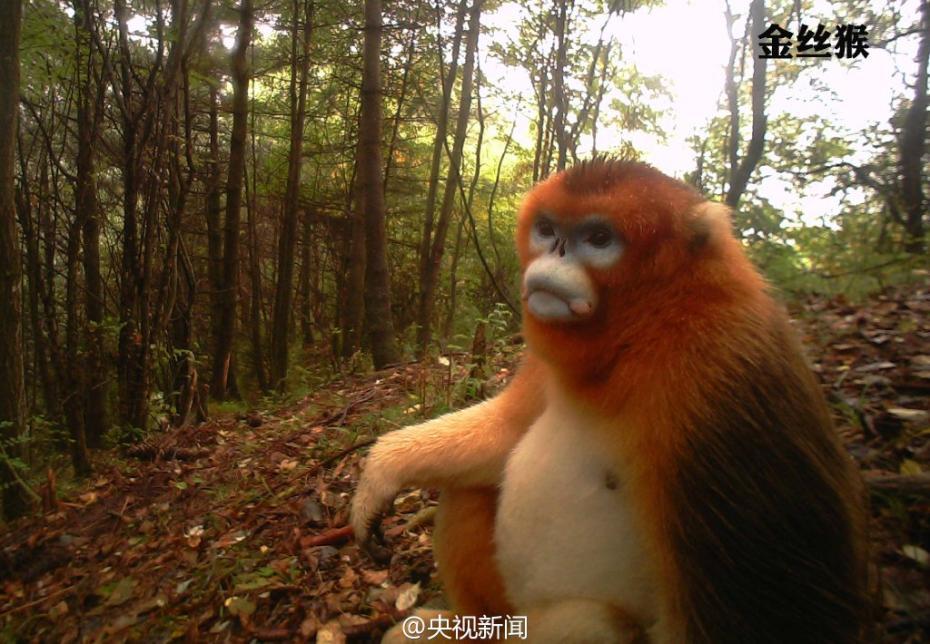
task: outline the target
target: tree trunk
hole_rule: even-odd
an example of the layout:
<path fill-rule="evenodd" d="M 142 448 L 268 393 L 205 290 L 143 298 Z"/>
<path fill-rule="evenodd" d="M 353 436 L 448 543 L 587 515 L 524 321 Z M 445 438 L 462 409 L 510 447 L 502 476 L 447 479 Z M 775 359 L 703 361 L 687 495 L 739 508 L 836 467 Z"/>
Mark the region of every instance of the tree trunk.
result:
<path fill-rule="evenodd" d="M 278 258 L 278 278 L 276 286 L 271 339 L 271 385 L 281 391 L 286 389 L 295 251 L 297 232 L 298 206 L 307 87 L 310 60 L 309 53 L 312 28 L 312 4 L 307 0 L 303 2 L 302 31 L 300 27 L 301 20 L 300 1 L 294 0 L 291 52 L 290 105 L 291 117 L 290 147 L 288 157 L 288 171 L 285 195 L 283 223 L 279 239 Z M 298 55 L 298 41 L 300 41 L 300 50 Z M 310 268 L 302 266 L 302 270 Z"/>
<path fill-rule="evenodd" d="M 253 0 L 241 0 L 240 15 L 236 47 L 232 55 L 233 105 L 233 121 L 226 188 L 226 208 L 224 228 L 224 248 L 222 288 L 220 295 L 220 319 L 214 355 L 211 393 L 214 398 L 221 400 L 231 393 L 230 383 L 233 377 L 232 370 L 238 296 L 239 242 L 240 215 L 245 161 L 248 109 L 249 69 L 247 54 L 251 40 L 253 24 Z"/>
<path fill-rule="evenodd" d="M 64 410 L 71 440 L 72 461 L 75 472 L 78 476 L 87 476 L 92 472 L 87 446 L 84 422 L 83 386 L 84 376 L 83 372 L 84 366 L 80 360 L 79 331 L 80 321 L 78 311 L 79 290 L 78 279 L 78 266 L 80 259 L 80 228 L 78 220 L 73 220 L 69 226 L 66 256 L 66 287 L 65 302 L 66 316 L 65 339 L 65 366 L 63 370 L 65 381 Z"/>
<path fill-rule="evenodd" d="M 255 193 L 254 173 L 251 190 L 248 189 L 249 182 L 247 177 L 245 182 L 247 189 L 246 207 L 247 213 L 248 271 L 250 290 L 248 323 L 252 348 L 252 358 L 257 385 L 262 393 L 267 393 L 270 389 L 266 373 L 261 330 L 262 290 L 261 271 L 256 220 L 257 216 L 257 201 Z M 252 173 L 256 172 L 253 166 Z"/>
<path fill-rule="evenodd" d="M 26 408 L 22 338 L 22 285 L 21 260 L 15 212 L 14 181 L 14 153 L 19 105 L 19 50 L 22 10 L 21 0 L 8 0 L 0 4 L 0 86 L 6 89 L 0 93 L 0 301 L 5 302 L 5 310 L 0 317 L 0 438 L 3 442 L 3 452 L 0 456 L 0 485 L 2 489 L 3 515 L 7 520 L 20 516 L 28 510 L 27 492 L 21 482 L 13 461 L 20 453 L 20 444 L 16 441 L 26 430 Z"/>
<path fill-rule="evenodd" d="M 411 72 L 413 68 L 413 61 L 416 51 L 417 37 L 419 30 L 415 28 L 410 30 L 410 34 L 407 46 L 406 59 L 404 64 L 400 87 L 396 99 L 396 108 L 389 140 L 385 165 L 383 184 L 383 190 L 386 196 L 393 165 L 403 111 L 405 106 Z M 419 10 L 414 18 L 414 23 L 419 23 Z M 434 142 L 434 149 L 437 147 Z"/>
<path fill-rule="evenodd" d="M 365 314 L 375 369 L 398 362 L 399 354 L 396 346 L 390 300 L 390 282 L 387 263 L 381 144 L 382 118 L 380 64 L 382 32 L 381 0 L 365 0 L 365 28 L 358 157 L 360 211 L 364 212 L 366 249 L 365 296 Z"/>
<path fill-rule="evenodd" d="M 914 97 L 907 111 L 900 135 L 899 152 L 899 163 L 901 178 L 901 194 L 902 208 L 905 216 L 906 248 L 909 253 L 923 253 L 925 248 L 924 206 L 925 200 L 922 186 L 923 172 L 923 158 L 926 146 L 928 60 L 930 60 L 930 4 L 924 1 L 921 5 L 921 29 L 917 57 L 918 69 L 915 81 Z"/>
<path fill-rule="evenodd" d="M 724 203 L 732 208 L 736 208 L 748 184 L 751 175 L 762 156 L 767 125 L 765 110 L 766 84 L 766 66 L 767 60 L 759 56 L 758 43 L 752 50 L 753 69 L 751 93 L 752 107 L 752 127 L 750 139 L 743 159 L 737 163 L 739 137 L 738 102 L 738 92 L 735 86 L 734 72 L 735 57 L 731 50 L 730 63 L 727 70 L 727 92 L 731 115 L 731 123 L 728 156 L 730 160 L 729 186 Z M 765 9 L 763 0 L 753 0 L 750 9 L 751 34 L 761 34 L 765 27 Z"/>
<path fill-rule="evenodd" d="M 25 149 L 19 127 L 17 133 L 17 144 L 19 148 L 20 173 L 21 179 L 19 188 L 16 192 L 17 211 L 25 242 L 26 266 L 24 278 L 28 281 L 28 295 L 29 323 L 33 348 L 33 390 L 31 406 L 27 407 L 28 413 L 33 414 L 43 410 L 46 417 L 54 421 L 58 418 L 59 401 L 49 362 L 46 328 L 46 322 L 40 312 L 40 303 L 43 299 L 46 290 L 43 280 L 40 252 L 40 223 L 44 218 L 43 212 L 48 207 L 41 198 L 34 198 L 34 194 L 29 185 Z M 39 161 L 43 173 L 47 173 L 47 160 L 43 153 Z M 40 408 L 38 401 L 40 396 L 36 390 L 37 384 L 41 386 L 41 395 L 44 405 Z M 27 406 L 30 398 L 27 392 Z M 25 325 L 23 331 L 25 336 Z"/>
<path fill-rule="evenodd" d="M 299 285 L 301 297 L 300 310 L 301 337 L 303 348 L 311 347 L 314 341 L 312 307 L 312 278 L 311 263 L 312 237 L 311 212 L 306 210 L 302 212 L 301 261 L 299 280 Z"/>
<path fill-rule="evenodd" d="M 103 294 L 100 267 L 100 237 L 99 208 L 95 175 L 95 152 L 103 90 L 94 80 L 94 49 L 92 32 L 94 28 L 90 2 L 79 0 L 74 5 L 77 49 L 86 51 L 86 58 L 78 63 L 77 132 L 75 199 L 76 220 L 80 222 L 82 235 L 85 302 L 86 312 L 85 364 L 86 386 L 85 431 L 89 447 L 100 447 L 106 426 L 106 372 L 103 361 Z"/>
<path fill-rule="evenodd" d="M 448 72 L 443 79 L 442 101 L 436 118 L 437 130 L 433 147 L 423 230 L 418 251 L 419 267 L 419 279 L 421 287 L 427 277 L 435 216 L 435 212 L 442 161 L 445 151 L 450 110 L 451 96 L 458 70 L 458 61 L 466 11 L 466 0 L 460 0 L 457 12 L 453 38 L 451 59 Z M 443 66 L 441 48 L 439 48 L 439 59 L 440 71 Z"/>
<path fill-rule="evenodd" d="M 557 147 L 557 154 L 556 171 L 562 171 L 566 168 L 567 149 L 566 114 L 568 103 L 564 81 L 565 69 L 567 62 L 568 2 L 571 0 L 559 0 L 557 11 L 555 35 L 556 39 L 556 61 L 554 66 L 553 85 L 553 100 L 556 111 L 553 124 L 554 131 Z"/>
<path fill-rule="evenodd" d="M 348 262 L 348 274 L 341 290 L 341 302 L 345 302 L 342 308 L 341 325 L 342 335 L 341 354 L 343 358 L 348 358 L 359 349 L 364 315 L 364 298 L 366 267 L 365 221 L 363 213 L 358 206 L 360 189 L 355 177 L 352 178 L 350 192 L 357 204 L 353 207 L 347 208 L 350 220 L 350 240 Z M 354 165 L 358 169 L 358 159 Z"/>
<path fill-rule="evenodd" d="M 417 349 L 420 356 L 426 354 L 432 335 L 432 322 L 436 291 L 447 234 L 455 198 L 461 182 L 460 170 L 470 111 L 475 62 L 483 0 L 474 0 L 470 12 L 459 107 L 452 151 L 450 157 L 449 175 L 445 186 L 440 213 L 432 241 L 426 270 L 421 274 L 420 297 L 417 323 L 418 327 Z"/>
<path fill-rule="evenodd" d="M 219 153 L 218 110 L 218 99 L 216 87 L 212 83 L 210 88 L 209 131 L 209 158 L 210 172 L 207 179 L 205 208 L 206 213 L 208 263 L 208 278 L 210 286 L 210 313 L 211 337 L 214 344 L 213 348 L 214 354 L 216 349 L 215 343 L 220 335 L 220 320 L 222 316 L 223 266 L 222 212 L 221 207 L 222 180 Z"/>

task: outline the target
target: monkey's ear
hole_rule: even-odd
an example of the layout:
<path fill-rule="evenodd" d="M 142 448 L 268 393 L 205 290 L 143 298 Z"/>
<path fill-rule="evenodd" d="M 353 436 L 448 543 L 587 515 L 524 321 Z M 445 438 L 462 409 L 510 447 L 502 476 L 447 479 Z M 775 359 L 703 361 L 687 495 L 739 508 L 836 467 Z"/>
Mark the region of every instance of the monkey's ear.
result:
<path fill-rule="evenodd" d="M 690 236 L 689 245 L 695 251 L 714 246 L 731 234 L 731 226 L 730 209 L 722 203 L 709 201 L 704 201 L 693 207 L 686 216 L 687 231 Z"/>

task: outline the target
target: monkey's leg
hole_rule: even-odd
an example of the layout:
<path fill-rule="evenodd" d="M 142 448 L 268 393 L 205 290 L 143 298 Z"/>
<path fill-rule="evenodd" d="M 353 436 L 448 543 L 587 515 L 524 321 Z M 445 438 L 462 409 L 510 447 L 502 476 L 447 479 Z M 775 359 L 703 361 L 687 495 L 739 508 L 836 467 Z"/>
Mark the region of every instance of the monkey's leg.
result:
<path fill-rule="evenodd" d="M 623 611 L 606 603 L 585 599 L 571 599 L 527 610 L 527 639 L 534 644 L 559 644 L 567 642 L 574 644 L 644 644 L 648 641 L 642 627 Z"/>
<path fill-rule="evenodd" d="M 497 566 L 493 538 L 498 493 L 496 488 L 448 488 L 442 490 L 434 529 L 434 553 L 445 592 L 455 613 L 480 616 L 511 615 L 513 610 L 505 596 L 504 584 Z"/>

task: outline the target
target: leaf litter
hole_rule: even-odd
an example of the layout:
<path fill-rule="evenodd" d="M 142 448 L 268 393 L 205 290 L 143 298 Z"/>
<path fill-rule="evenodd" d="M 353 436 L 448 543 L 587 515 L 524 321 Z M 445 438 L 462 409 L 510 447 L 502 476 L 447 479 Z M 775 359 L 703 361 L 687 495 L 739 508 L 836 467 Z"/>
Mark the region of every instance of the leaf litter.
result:
<path fill-rule="evenodd" d="M 383 631 L 417 606 L 443 606 L 431 550 L 431 522 L 438 493 L 429 489 L 404 492 L 383 525 L 393 555 L 387 568 L 359 552 L 347 527 L 349 506 L 367 446 L 377 434 L 464 404 L 456 388 L 469 374 L 468 356 L 459 354 L 440 361 L 407 364 L 373 374 L 346 377 L 294 403 L 211 420 L 156 435 L 122 454 L 99 455 L 94 479 L 44 513 L 0 527 L 0 639 L 75 642 L 168 641 L 377 641 Z M 888 290 L 857 306 L 841 298 L 809 298 L 791 309 L 812 363 L 831 404 L 839 433 L 870 487 L 872 558 L 878 583 L 876 641 L 900 643 L 930 641 L 930 291 L 926 286 Z M 492 359 L 494 376 L 479 389 L 498 391 L 512 373 L 519 347 L 513 346 Z"/>

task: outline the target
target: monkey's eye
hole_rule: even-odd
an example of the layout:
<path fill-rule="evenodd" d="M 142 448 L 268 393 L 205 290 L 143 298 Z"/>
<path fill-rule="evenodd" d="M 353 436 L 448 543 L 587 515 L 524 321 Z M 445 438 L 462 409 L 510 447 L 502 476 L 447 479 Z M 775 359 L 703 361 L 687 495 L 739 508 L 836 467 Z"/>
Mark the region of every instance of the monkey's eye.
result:
<path fill-rule="evenodd" d="M 555 236 L 555 230 L 551 222 L 545 219 L 541 219 L 536 222 L 536 231 L 539 236 L 545 238 L 550 238 Z"/>
<path fill-rule="evenodd" d="M 588 244 L 596 248 L 606 248 L 613 240 L 613 235 L 610 229 L 605 226 L 598 226 L 589 231 L 585 239 Z"/>

